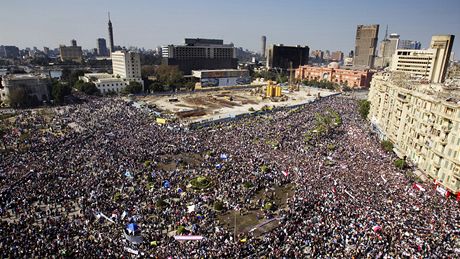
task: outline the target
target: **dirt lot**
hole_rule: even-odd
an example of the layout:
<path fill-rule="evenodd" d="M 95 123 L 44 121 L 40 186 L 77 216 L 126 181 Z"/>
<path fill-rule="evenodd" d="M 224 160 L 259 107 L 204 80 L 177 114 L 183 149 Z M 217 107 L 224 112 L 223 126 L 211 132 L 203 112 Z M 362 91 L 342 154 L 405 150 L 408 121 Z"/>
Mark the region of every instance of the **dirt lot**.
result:
<path fill-rule="evenodd" d="M 246 233 L 254 231 L 255 236 L 259 236 L 271 231 L 279 225 L 279 221 L 277 217 L 279 210 L 285 209 L 287 205 L 287 199 L 293 195 L 293 185 L 289 184 L 289 185 L 273 187 L 269 192 L 275 194 L 273 201 L 278 204 L 278 208 L 274 213 L 274 217 L 271 219 L 264 218 L 264 214 L 262 210 L 252 210 L 242 213 L 232 210 L 218 216 L 219 221 L 223 226 L 229 230 L 236 231 L 237 234 Z M 265 193 L 265 190 L 260 190 L 253 199 L 255 200 L 259 199 L 263 199 L 270 193 Z M 235 221 L 236 223 L 236 230 L 235 227 Z"/>
<path fill-rule="evenodd" d="M 290 93 L 284 92 L 284 98 L 264 98 L 261 92 L 255 94 L 255 90 L 223 90 L 204 92 L 198 92 L 186 94 L 158 96 L 152 95 L 137 99 L 149 105 L 153 104 L 163 112 L 175 114 L 181 120 L 186 123 L 230 117 L 262 109 L 263 105 L 279 107 L 296 105 L 308 102 L 316 98 L 319 92 L 322 97 L 334 94 L 331 92 L 308 87 L 299 89 L 300 91 Z"/>

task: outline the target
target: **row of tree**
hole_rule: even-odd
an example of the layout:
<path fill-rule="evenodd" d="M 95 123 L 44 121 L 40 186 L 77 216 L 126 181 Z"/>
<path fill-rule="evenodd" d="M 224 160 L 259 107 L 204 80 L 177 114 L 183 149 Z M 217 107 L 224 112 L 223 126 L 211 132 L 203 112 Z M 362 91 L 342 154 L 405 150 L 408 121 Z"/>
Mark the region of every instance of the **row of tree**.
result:
<path fill-rule="evenodd" d="M 338 84 L 324 80 L 319 80 L 321 81 L 315 80 L 303 80 L 302 82 L 304 85 L 311 86 L 319 88 L 324 89 L 334 90 L 340 88 L 340 87 Z"/>

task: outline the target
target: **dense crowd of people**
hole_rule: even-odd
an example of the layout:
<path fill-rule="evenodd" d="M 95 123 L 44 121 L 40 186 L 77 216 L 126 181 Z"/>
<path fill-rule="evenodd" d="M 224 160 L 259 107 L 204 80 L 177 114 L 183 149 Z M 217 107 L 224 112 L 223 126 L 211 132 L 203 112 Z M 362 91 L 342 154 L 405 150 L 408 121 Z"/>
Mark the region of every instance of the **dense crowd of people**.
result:
<path fill-rule="evenodd" d="M 80 104 L 56 108 L 49 119 L 39 112 L 23 112 L 8 125 L 9 129 L 3 137 L 4 150 L 0 155 L 0 252 L 2 257 L 19 258 L 47 258 L 53 256 L 96 257 L 102 258 L 140 255 L 159 257 L 273 257 L 365 257 L 386 258 L 409 257 L 457 257 L 460 253 L 460 212 L 457 201 L 441 197 L 429 184 L 422 190 L 412 188 L 413 181 L 406 177 L 406 172 L 393 166 L 394 155 L 383 150 L 377 137 L 371 134 L 366 124 L 360 117 L 354 100 L 337 97 L 329 97 L 295 109 L 284 109 L 263 115 L 247 117 L 194 130 L 188 130 L 178 124 L 158 125 L 149 113 L 128 105 L 120 99 L 96 98 Z M 295 187 L 286 205 L 272 212 L 279 222 L 278 227 L 259 236 L 251 232 L 240 232 L 235 240 L 233 229 L 224 227 L 214 206 L 217 201 L 222 202 L 225 211 L 247 211 L 255 209 L 253 201 L 257 192 L 288 184 Z M 305 134 L 314 128 L 317 116 L 331 110 L 340 113 L 341 123 L 323 135 L 305 142 Z M 142 244 L 132 244 L 125 237 L 125 229 L 128 223 L 137 223 L 143 240 Z M 193 190 L 189 184 L 191 178 L 204 175 L 213 184 L 205 191 Z M 198 241 L 177 241 L 172 235 L 181 225 L 185 230 L 180 234 L 205 237 Z M 188 162 L 187 157 L 196 159 Z M 173 167 L 163 166 L 172 163 Z"/>

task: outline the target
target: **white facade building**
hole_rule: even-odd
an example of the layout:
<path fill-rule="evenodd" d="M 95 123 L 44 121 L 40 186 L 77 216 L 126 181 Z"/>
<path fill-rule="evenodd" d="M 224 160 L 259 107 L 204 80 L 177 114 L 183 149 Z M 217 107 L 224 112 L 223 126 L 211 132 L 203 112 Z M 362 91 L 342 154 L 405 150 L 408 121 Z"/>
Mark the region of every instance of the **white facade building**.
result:
<path fill-rule="evenodd" d="M 141 82 L 141 71 L 140 54 L 137 52 L 123 50 L 121 51 L 116 51 L 112 53 L 112 61 L 113 73 L 115 76 L 119 76 L 123 78 L 129 79 L 131 81 L 136 81 Z"/>
<path fill-rule="evenodd" d="M 433 83 L 440 83 L 444 81 L 446 75 L 453 43 L 454 39 L 454 35 L 440 35 L 438 36 L 433 36 L 431 41 L 430 48 L 425 50 L 405 49 L 398 49 L 393 56 L 391 68 L 392 71 L 400 71 L 408 73 L 421 79 L 424 79 Z"/>
<path fill-rule="evenodd" d="M 124 88 L 131 82 L 137 82 L 144 86 L 144 83 L 141 77 L 141 70 L 140 55 L 138 52 L 122 50 L 118 51 L 112 52 L 112 62 L 113 74 L 103 73 L 92 73 L 86 74 L 78 79 L 87 82 L 93 82 L 103 95 L 112 92 L 116 92 L 118 93 Z"/>
<path fill-rule="evenodd" d="M 89 73 L 83 75 L 85 76 L 81 76 L 79 79 L 85 82 L 89 82 L 94 83 L 99 90 L 102 94 L 106 94 L 111 92 L 115 92 L 118 93 L 130 83 L 127 79 L 119 78 L 112 74 L 104 73 Z"/>
<path fill-rule="evenodd" d="M 430 82 L 433 76 L 433 71 L 434 63 L 436 58 L 437 50 L 433 49 L 424 50 L 406 49 L 397 50 L 392 60 L 391 69 L 393 71 L 399 71 L 408 73 L 421 79 L 425 79 Z"/>

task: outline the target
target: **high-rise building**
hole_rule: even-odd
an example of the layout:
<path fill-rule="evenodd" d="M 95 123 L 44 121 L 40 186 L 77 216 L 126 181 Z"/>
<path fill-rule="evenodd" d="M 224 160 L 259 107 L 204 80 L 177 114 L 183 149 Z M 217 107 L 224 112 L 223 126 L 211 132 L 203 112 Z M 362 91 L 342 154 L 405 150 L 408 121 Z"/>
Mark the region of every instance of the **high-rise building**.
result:
<path fill-rule="evenodd" d="M 452 50 L 454 40 L 455 36 L 453 35 L 437 35 L 433 36 L 430 44 L 430 48 L 437 50 L 436 58 L 436 62 L 434 64 L 433 71 L 435 71 L 433 79 L 433 82 L 443 82 L 447 74 L 448 66 L 449 68 L 450 57 Z"/>
<path fill-rule="evenodd" d="M 391 64 L 392 58 L 398 46 L 399 40 L 399 35 L 395 33 L 391 33 L 389 37 L 386 35 L 384 40 L 381 42 L 379 52 L 378 58 L 376 59 L 375 66 L 378 67 L 387 67 Z"/>
<path fill-rule="evenodd" d="M 128 80 L 136 81 L 141 78 L 141 69 L 140 56 L 139 52 L 122 50 L 120 51 L 116 51 L 112 53 L 112 61 L 113 73 L 115 76 L 119 76 Z"/>
<path fill-rule="evenodd" d="M 369 115 L 373 130 L 383 139 L 388 139 L 393 143 L 395 152 L 399 157 L 404 158 L 416 165 L 418 169 L 434 179 L 443 193 L 447 191 L 458 194 L 460 190 L 460 134 L 460 96 L 459 85 L 451 85 L 447 87 L 443 84 L 429 84 L 425 82 L 411 79 L 407 74 L 395 72 L 385 72 L 373 76 L 369 93 L 370 108 Z"/>
<path fill-rule="evenodd" d="M 357 28 L 355 45 L 355 49 L 353 61 L 353 66 L 358 66 L 372 68 L 374 67 L 375 55 L 377 44 L 378 39 L 379 25 L 378 24 L 374 25 L 358 25 Z"/>
<path fill-rule="evenodd" d="M 421 43 L 419 41 L 407 40 L 399 40 L 398 49 L 421 49 Z"/>
<path fill-rule="evenodd" d="M 79 79 L 85 82 L 93 82 L 102 94 L 107 94 L 113 92 L 120 92 L 127 86 L 132 82 L 139 82 L 143 87 L 144 83 L 141 77 L 141 71 L 140 56 L 139 52 L 123 50 L 119 51 L 112 52 L 112 64 L 113 74 L 103 73 L 89 73 L 79 77 Z"/>
<path fill-rule="evenodd" d="M 98 38 L 97 41 L 97 52 L 99 56 L 108 56 L 108 51 L 106 43 L 106 40 L 103 38 Z"/>
<path fill-rule="evenodd" d="M 186 38 L 185 41 L 185 45 L 168 45 L 162 47 L 162 63 L 166 65 L 176 65 L 184 74 L 189 75 L 191 74 L 192 70 L 217 69 L 237 69 L 237 64 L 236 51 L 233 44 L 224 44 L 223 40 L 195 38 L 197 39 Z"/>
<path fill-rule="evenodd" d="M 1 45 L 0 48 L 0 57 L 5 58 L 15 58 L 19 57 L 20 52 L 18 47 L 14 46 L 7 46 Z"/>
<path fill-rule="evenodd" d="M 343 59 L 344 55 L 342 51 L 335 51 L 331 53 L 331 60 L 334 61 L 339 62 L 343 61 Z"/>
<path fill-rule="evenodd" d="M 454 39 L 454 35 L 443 35 L 439 36 L 433 36 L 431 41 L 430 48 L 425 50 L 405 49 L 397 49 L 392 59 L 391 70 L 394 71 L 399 71 L 407 73 L 414 77 L 426 80 L 435 83 L 440 83 L 444 81 L 449 63 L 450 54 L 451 52 Z"/>
<path fill-rule="evenodd" d="M 77 44 L 76 40 L 72 40 L 71 42 L 71 46 L 69 46 L 61 45 L 59 49 L 60 51 L 60 55 L 61 61 L 72 61 L 81 63 L 82 61 L 82 50 L 81 46 L 77 46 Z"/>
<path fill-rule="evenodd" d="M 279 45 L 273 45 L 269 48 L 267 58 L 267 68 L 277 68 L 286 69 L 286 70 L 291 68 L 295 69 L 301 66 L 308 64 L 309 56 L 309 47 L 307 46 L 301 47 L 300 45 L 294 46 L 285 46 L 281 44 Z"/>
<path fill-rule="evenodd" d="M 261 54 L 264 59 L 266 56 L 266 36 L 262 36 L 261 39 Z"/>
<path fill-rule="evenodd" d="M 354 52 L 355 51 L 351 50 L 348 55 L 349 58 L 353 58 L 354 56 Z"/>
<path fill-rule="evenodd" d="M 112 24 L 110 18 L 110 13 L 108 13 L 108 19 L 109 17 L 108 24 L 108 32 L 109 36 L 110 50 L 111 53 L 115 51 L 114 45 L 113 32 Z"/>
<path fill-rule="evenodd" d="M 324 58 L 324 52 L 320 50 L 314 50 L 313 52 L 312 50 L 310 57 L 312 58 L 311 62 L 316 63 L 322 63 Z"/>
<path fill-rule="evenodd" d="M 326 60 L 330 60 L 331 58 L 331 52 L 329 50 L 325 50 L 324 53 L 323 58 Z"/>

